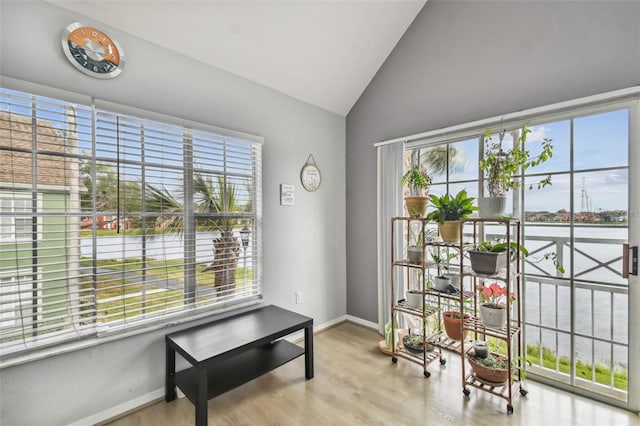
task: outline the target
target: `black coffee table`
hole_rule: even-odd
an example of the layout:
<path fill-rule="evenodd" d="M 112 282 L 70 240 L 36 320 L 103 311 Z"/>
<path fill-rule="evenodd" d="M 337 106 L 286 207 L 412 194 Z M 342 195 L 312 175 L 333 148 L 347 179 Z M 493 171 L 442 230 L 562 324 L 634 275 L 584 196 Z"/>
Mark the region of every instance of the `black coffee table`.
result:
<path fill-rule="evenodd" d="M 262 375 L 304 354 L 305 358 L 305 379 L 313 379 L 313 319 L 273 305 L 269 305 L 220 320 L 166 335 L 166 383 L 165 398 L 168 403 L 176 398 L 176 384 L 195 405 L 197 426 L 207 425 L 207 404 L 208 400 Z M 303 329 L 305 333 L 305 344 L 303 348 L 280 338 Z M 176 352 L 193 366 L 176 373 L 175 367 Z"/>

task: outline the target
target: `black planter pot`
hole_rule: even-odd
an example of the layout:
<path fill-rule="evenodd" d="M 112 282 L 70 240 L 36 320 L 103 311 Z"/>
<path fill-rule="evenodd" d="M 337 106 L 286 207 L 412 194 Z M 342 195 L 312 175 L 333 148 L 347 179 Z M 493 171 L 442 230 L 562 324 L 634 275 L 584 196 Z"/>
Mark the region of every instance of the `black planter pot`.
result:
<path fill-rule="evenodd" d="M 471 267 L 473 271 L 479 274 L 490 275 L 495 275 L 502 269 L 506 267 L 507 261 L 507 252 L 490 252 L 474 250 L 469 250 L 469 254 L 471 263 Z"/>

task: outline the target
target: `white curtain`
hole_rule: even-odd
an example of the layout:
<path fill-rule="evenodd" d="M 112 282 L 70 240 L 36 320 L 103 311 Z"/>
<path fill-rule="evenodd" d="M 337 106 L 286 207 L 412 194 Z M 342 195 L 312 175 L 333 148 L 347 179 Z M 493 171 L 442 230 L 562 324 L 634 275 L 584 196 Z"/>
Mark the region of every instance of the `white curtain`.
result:
<path fill-rule="evenodd" d="M 391 313 L 391 276 L 392 272 L 391 263 L 392 258 L 391 254 L 391 217 L 403 216 L 403 194 L 400 182 L 403 172 L 404 142 L 397 142 L 377 146 L 377 250 L 378 272 L 378 325 L 380 333 L 384 335 L 384 325 L 389 321 Z M 402 247 L 396 247 L 396 259 L 400 258 Z M 399 275 L 396 279 L 396 283 L 400 282 Z"/>

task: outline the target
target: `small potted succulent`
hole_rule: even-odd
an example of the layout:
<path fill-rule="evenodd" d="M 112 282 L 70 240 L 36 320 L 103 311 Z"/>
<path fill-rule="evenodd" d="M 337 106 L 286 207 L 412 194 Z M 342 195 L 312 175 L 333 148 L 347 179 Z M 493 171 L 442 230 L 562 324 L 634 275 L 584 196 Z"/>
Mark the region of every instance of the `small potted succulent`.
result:
<path fill-rule="evenodd" d="M 508 379 L 509 375 L 509 366 L 507 357 L 501 354 L 494 352 L 489 353 L 486 357 L 483 358 L 476 355 L 473 350 L 467 353 L 467 358 L 477 378 L 492 385 L 497 385 L 505 383 Z"/>
<path fill-rule="evenodd" d="M 401 180 L 401 184 L 409 190 L 409 195 L 405 196 L 405 201 L 407 210 L 410 217 L 418 218 L 424 216 L 428 203 L 428 192 L 432 182 L 432 179 L 425 170 L 422 170 L 419 165 L 414 165 L 404 174 Z"/>

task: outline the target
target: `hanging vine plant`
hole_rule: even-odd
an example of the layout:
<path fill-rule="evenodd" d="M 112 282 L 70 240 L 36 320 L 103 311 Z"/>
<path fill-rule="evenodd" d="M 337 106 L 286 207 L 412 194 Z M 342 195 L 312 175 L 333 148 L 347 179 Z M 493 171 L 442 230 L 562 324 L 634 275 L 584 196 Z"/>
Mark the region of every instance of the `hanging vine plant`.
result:
<path fill-rule="evenodd" d="M 484 172 L 488 190 L 491 197 L 505 196 L 510 189 L 518 190 L 523 182 L 515 176 L 524 175 L 527 169 L 538 166 L 550 159 L 553 155 L 552 138 L 544 138 L 542 142 L 542 151 L 537 156 L 532 157 L 530 151 L 526 148 L 525 143 L 531 131 L 526 125 L 521 129 L 520 135 L 511 150 L 507 151 L 503 150 L 504 129 L 500 132 L 498 141 L 493 141 L 491 130 L 486 130 L 484 135 L 485 149 L 484 157 L 479 162 L 480 169 Z M 539 189 L 551 184 L 551 177 L 547 176 L 536 183 L 530 184 L 529 190 L 535 186 Z"/>

